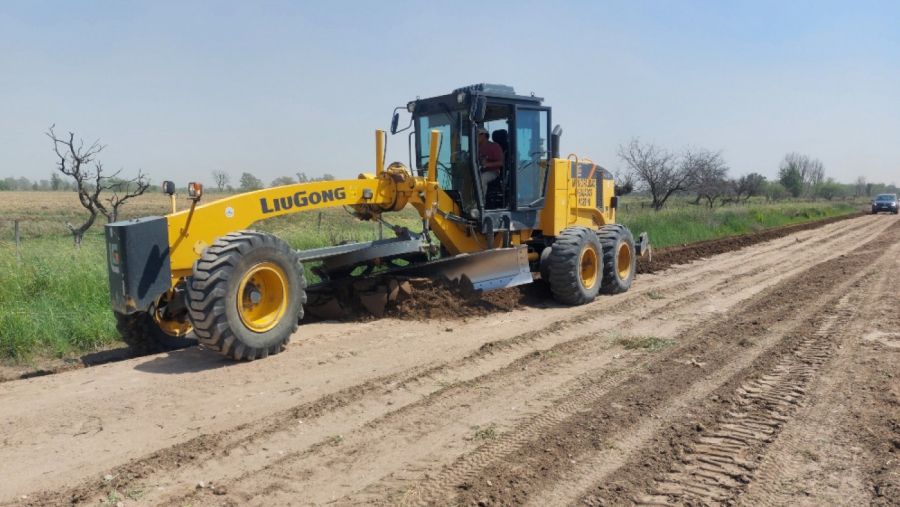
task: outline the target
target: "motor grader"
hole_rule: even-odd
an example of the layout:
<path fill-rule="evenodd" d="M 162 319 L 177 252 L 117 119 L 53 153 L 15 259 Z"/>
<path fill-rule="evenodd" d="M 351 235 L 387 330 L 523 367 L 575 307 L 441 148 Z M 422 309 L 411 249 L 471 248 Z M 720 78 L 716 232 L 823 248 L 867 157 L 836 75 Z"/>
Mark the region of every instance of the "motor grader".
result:
<path fill-rule="evenodd" d="M 234 195 L 201 205 L 203 186 L 197 182 L 188 184 L 190 209 L 175 211 L 174 183 L 164 182 L 163 191 L 172 196 L 173 212 L 165 217 L 149 217 L 106 225 L 111 304 L 121 331 L 130 343 L 144 343 L 161 350 L 198 342 L 236 360 L 263 358 L 281 351 L 303 318 L 308 289 L 302 263 L 320 262 L 315 271 L 325 284 L 372 273 L 372 266 L 405 276 L 465 279 L 475 289 L 490 290 L 530 283 L 538 272 L 559 302 L 571 305 L 589 304 L 600 293 L 620 293 L 628 290 L 634 277 L 636 258 L 650 252 L 646 232 L 636 242 L 627 228 L 615 223 L 617 203 L 612 174 L 590 160 L 572 155 L 559 157 L 561 127 L 551 129 L 551 110 L 540 97 L 517 95 L 511 86 L 480 84 L 457 89 L 446 95 L 412 101 L 394 110 L 390 131 L 393 135 L 408 130 L 409 165 L 395 162 L 385 167 L 386 131 L 376 130 L 375 172 L 360 174 L 357 179 L 293 184 Z M 278 215 L 343 206 L 361 220 L 385 221 L 384 215 L 412 206 L 422 218 L 422 232 L 391 226 L 396 238 L 296 251 L 274 235 L 247 229 L 255 222 Z M 500 175 L 483 188 L 481 155 L 475 132 L 487 130 L 504 153 Z M 411 117 L 407 128 L 398 129 L 400 111 L 405 109 Z"/>

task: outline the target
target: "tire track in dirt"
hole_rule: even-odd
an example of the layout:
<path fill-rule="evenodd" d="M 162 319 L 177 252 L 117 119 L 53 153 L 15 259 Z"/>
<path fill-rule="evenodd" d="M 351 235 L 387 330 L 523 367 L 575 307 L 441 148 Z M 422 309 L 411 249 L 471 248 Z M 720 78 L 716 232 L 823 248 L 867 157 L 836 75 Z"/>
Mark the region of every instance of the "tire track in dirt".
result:
<path fill-rule="evenodd" d="M 705 271 L 702 266 L 692 273 L 684 273 L 682 284 L 670 300 L 661 302 L 651 301 L 642 293 L 631 293 L 613 298 L 603 298 L 589 308 L 565 310 L 564 314 L 571 317 L 562 324 L 555 324 L 482 347 L 460 362 L 439 362 L 424 366 L 411 374 L 376 378 L 335 394 L 334 399 L 322 399 L 238 428 L 202 436 L 188 444 L 172 446 L 143 461 L 138 460 L 127 468 L 113 470 L 113 476 L 137 472 L 135 479 L 153 478 L 163 474 L 184 475 L 178 471 L 186 467 L 190 469 L 209 460 L 217 460 L 241 447 L 240 443 L 248 439 L 259 441 L 294 426 L 298 416 L 316 418 L 327 412 L 349 410 L 361 403 L 383 398 L 380 391 L 394 388 L 398 385 L 416 383 L 424 385 L 444 371 L 456 369 L 468 371 L 472 379 L 481 371 L 469 364 L 491 359 L 486 367 L 488 372 L 522 359 L 521 355 L 528 344 L 538 343 L 551 346 L 560 339 L 580 343 L 571 339 L 569 328 L 588 327 L 600 331 L 604 322 L 616 327 L 615 316 L 620 315 L 618 325 L 640 327 L 640 322 L 653 314 L 671 314 L 684 302 L 678 298 L 698 294 L 723 281 L 719 277 L 711 281 L 696 275 Z M 88 498 L 108 490 L 112 484 L 99 478 L 92 485 L 82 490 L 83 496 L 78 496 L 78 502 L 89 502 Z M 860 238 L 874 233 L 885 225 L 866 222 L 858 230 Z M 839 236 L 829 245 L 859 242 L 859 238 Z M 790 272 L 800 268 L 793 266 L 772 267 L 778 273 Z M 398 402 L 412 406 L 417 395 L 409 394 Z M 624 300 L 634 306 L 624 309 L 617 304 L 608 309 L 602 307 Z M 754 268 L 748 276 L 755 278 L 766 276 L 764 271 Z M 742 292 L 737 284 L 725 284 L 734 295 Z M 735 275 L 739 277 L 740 259 L 732 259 Z M 638 315 L 626 315 L 645 304 L 648 308 Z M 311 445 L 313 454 L 324 447 Z M 39 497 L 33 497 L 37 503 L 32 505 L 42 505 Z M 665 280 L 660 280 L 659 287 L 666 287 Z M 598 309 L 609 313 L 597 315 Z M 816 261 L 807 259 L 809 265 Z M 547 338 L 556 333 L 556 338 Z"/>
<path fill-rule="evenodd" d="M 518 435 L 522 432 L 521 431 L 517 429 L 516 432 L 517 436 Z M 478 461 L 479 458 L 477 456 L 475 459 L 474 457 L 474 461 Z"/>
<path fill-rule="evenodd" d="M 863 295 L 855 293 L 852 299 L 848 294 L 838 299 L 836 312 L 827 315 L 814 336 L 803 339 L 791 355 L 787 356 L 767 374 L 738 388 L 736 403 L 743 409 L 728 413 L 708 435 L 699 438 L 692 451 L 684 455 L 679 470 L 669 473 L 657 486 L 653 493 L 637 499 L 636 506 L 677 505 L 687 503 L 726 503 L 742 485 L 758 479 L 754 474 L 759 464 L 744 458 L 750 449 L 773 441 L 781 427 L 789 421 L 804 397 L 808 384 L 830 357 L 832 335 L 842 331 L 834 327 L 838 319 L 845 321 L 853 318 L 854 309 Z"/>
<path fill-rule="evenodd" d="M 279 463 L 281 463 L 289 460 L 293 458 L 289 457 L 286 457 L 285 460 L 280 461 Z M 579 324 L 581 324 L 585 322 L 587 322 L 580 319 L 575 319 L 577 320 Z M 477 379 L 472 382 L 477 382 L 481 383 L 484 381 L 481 379 Z M 668 305 L 677 305 L 677 303 L 671 303 Z M 253 476 L 255 481 L 256 477 L 257 476 Z M 383 422 L 386 419 L 382 419 Z M 589 318 L 588 321 L 590 320 Z"/>
<path fill-rule="evenodd" d="M 625 464 L 628 454 L 621 449 L 640 448 L 664 425 L 698 400 L 709 396 L 719 386 L 742 370 L 750 366 L 756 358 L 769 347 L 775 344 L 780 336 L 796 319 L 792 319 L 783 325 L 770 329 L 766 338 L 761 339 L 751 353 L 746 353 L 706 377 L 706 381 L 690 387 L 685 393 L 670 400 L 665 404 L 653 410 L 651 417 L 625 433 L 609 437 L 617 443 L 615 448 L 605 449 L 592 456 L 579 459 L 577 465 L 573 464 L 572 468 L 567 477 L 553 487 L 530 499 L 526 505 L 564 505 L 573 501 L 597 479 Z M 808 307 L 797 317 L 808 318 L 817 310 Z M 696 362 L 692 363 L 698 368 L 707 364 Z M 736 433 L 741 433 L 741 429 L 736 429 Z M 736 438 L 746 438 L 745 434 Z M 701 462 L 706 458 L 698 458 Z"/>
<path fill-rule="evenodd" d="M 633 385 L 625 384 L 616 392 L 585 409 L 587 417 L 579 413 L 560 425 L 547 431 L 505 460 L 481 471 L 479 483 L 462 484 L 463 491 L 456 500 L 464 504 L 479 502 L 490 504 L 522 504 L 533 499 L 535 505 L 558 505 L 577 498 L 553 496 L 553 492 L 572 492 L 568 487 L 557 487 L 557 482 L 565 476 L 577 475 L 580 468 L 571 465 L 588 461 L 596 464 L 593 453 L 585 454 L 584 446 L 599 448 L 598 456 L 606 451 L 604 442 L 625 443 L 625 450 L 638 447 L 621 431 L 632 427 L 648 414 L 658 416 L 662 399 L 671 399 L 673 391 L 682 392 L 693 384 L 695 379 L 679 370 L 678 366 L 696 361 L 706 363 L 704 373 L 733 361 L 734 356 L 746 354 L 739 347 L 724 343 L 721 339 L 737 331 L 752 336 L 760 334 L 752 329 L 755 316 L 764 315 L 772 321 L 780 319 L 800 324 L 828 303 L 831 286 L 824 296 L 809 298 L 829 284 L 830 271 L 849 263 L 847 259 L 838 259 L 815 267 L 810 272 L 784 282 L 723 323 L 711 326 L 704 331 L 692 330 L 694 345 L 669 355 L 666 361 L 657 361 L 646 378 L 635 377 Z M 848 257 L 856 270 L 867 264 L 874 255 L 860 249 Z M 688 354 L 703 350 L 704 357 L 698 361 Z M 800 304 L 792 304 L 800 294 L 810 300 Z M 677 356 L 682 361 L 675 367 L 667 365 Z M 604 419 L 608 421 L 605 428 L 597 427 L 596 422 Z M 495 486 L 486 488 L 483 479 L 487 479 Z M 548 497 L 539 496 L 540 492 L 551 492 Z M 642 432 L 646 436 L 654 434 L 652 430 Z M 697 338 L 703 345 L 698 348 Z"/>
<path fill-rule="evenodd" d="M 871 435 L 877 426 L 854 413 L 853 400 L 860 398 L 860 392 L 854 392 L 854 382 L 864 389 L 873 389 L 879 382 L 874 379 L 859 378 L 860 365 L 866 363 L 867 348 L 866 337 L 877 335 L 880 331 L 872 325 L 885 315 L 895 314 L 900 298 L 896 294 L 896 281 L 900 275 L 900 249 L 894 247 L 885 257 L 886 261 L 874 267 L 863 287 L 861 300 L 853 308 L 856 317 L 844 324 L 845 332 L 833 337 L 831 375 L 815 380 L 815 384 L 808 389 L 812 397 L 785 426 L 776 440 L 761 457 L 755 479 L 737 500 L 738 505 L 753 506 L 889 505 L 891 495 L 896 503 L 900 498 L 900 487 L 884 489 L 885 481 L 877 476 L 891 469 L 892 458 L 879 459 L 877 450 L 867 449 L 858 438 L 859 433 Z M 864 474 L 872 468 L 878 470 L 869 477 Z M 898 351 L 893 353 L 896 364 L 900 355 Z M 864 464 L 887 463 L 885 467 Z M 896 337 L 900 341 L 900 332 L 894 327 Z M 900 410 L 894 409 L 894 417 L 900 414 Z M 887 432 L 894 432 L 895 428 L 887 427 Z M 862 401 L 874 410 L 880 409 Z M 890 351 L 880 355 L 890 357 Z M 889 408 L 884 415 L 891 417 Z M 849 386 L 845 379 L 853 379 Z"/>
<path fill-rule="evenodd" d="M 770 367 L 767 375 L 752 376 L 736 388 L 736 396 L 728 398 L 726 393 L 716 397 L 730 403 L 715 420 L 697 426 L 698 436 L 691 436 L 689 431 L 670 431 L 656 438 L 658 449 L 644 449 L 604 483 L 597 481 L 589 491 L 599 491 L 603 494 L 588 493 L 581 497 L 581 503 L 588 505 L 604 505 L 635 502 L 646 505 L 685 505 L 715 505 L 732 503 L 748 482 L 770 484 L 776 483 L 777 473 L 761 480 L 753 476 L 758 464 L 751 458 L 771 443 L 782 427 L 793 420 L 792 416 L 806 393 L 809 383 L 822 369 L 844 335 L 854 328 L 849 323 L 860 307 L 865 305 L 869 293 L 866 281 L 871 275 L 872 262 L 862 264 L 863 270 L 845 294 L 836 299 L 837 311 L 824 307 L 824 316 L 799 325 L 789 334 L 800 335 L 799 343 L 780 352 L 781 359 Z M 883 237 L 870 248 L 862 247 L 855 253 L 858 258 L 876 257 L 880 266 L 892 261 L 899 251 L 897 247 L 887 248 L 897 243 L 897 229 L 894 225 L 887 242 Z M 846 283 L 825 294 L 841 294 Z M 804 332 L 814 321 L 818 327 Z M 654 490 L 650 495 L 644 494 L 643 488 Z M 746 505 L 763 505 L 752 501 Z M 791 336 L 785 335 L 785 340 L 794 340 Z"/>

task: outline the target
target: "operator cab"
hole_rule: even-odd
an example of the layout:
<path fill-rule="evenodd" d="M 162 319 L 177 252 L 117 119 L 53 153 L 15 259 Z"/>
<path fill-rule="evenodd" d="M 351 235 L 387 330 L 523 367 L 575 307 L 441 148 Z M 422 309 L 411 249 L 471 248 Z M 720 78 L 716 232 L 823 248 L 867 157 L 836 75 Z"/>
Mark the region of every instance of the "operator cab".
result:
<path fill-rule="evenodd" d="M 546 191 L 548 164 L 552 152 L 550 132 L 551 109 L 541 105 L 543 98 L 517 95 L 511 86 L 480 84 L 454 90 L 451 94 L 409 102 L 407 109 L 412 116 L 415 157 L 411 164 L 423 177 L 427 174 L 430 149 L 430 130 L 441 131 L 437 165 L 437 183 L 458 204 L 463 218 L 475 222 L 483 233 L 536 228 L 539 210 L 543 208 Z M 476 131 L 480 127 L 486 128 L 492 141 L 503 150 L 503 163 L 498 176 L 483 189 L 481 175 L 484 149 L 479 148 Z M 391 132 L 397 132 L 395 116 Z"/>

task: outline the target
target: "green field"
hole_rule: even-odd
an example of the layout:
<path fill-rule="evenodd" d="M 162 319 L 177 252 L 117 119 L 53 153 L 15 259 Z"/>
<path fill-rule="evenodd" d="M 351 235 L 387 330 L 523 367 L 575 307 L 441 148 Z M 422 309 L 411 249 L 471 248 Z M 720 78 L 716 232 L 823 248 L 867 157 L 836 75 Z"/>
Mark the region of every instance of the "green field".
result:
<path fill-rule="evenodd" d="M 109 303 L 102 219 L 85 235 L 83 247 L 75 251 L 71 236 L 63 225 L 65 219 L 74 222 L 84 215 L 74 211 L 74 194 L 54 192 L 3 192 L 0 201 L 0 354 L 0 360 L 21 363 L 44 357 L 62 357 L 87 352 L 119 341 Z M 640 207 L 637 200 L 623 199 L 629 210 L 620 212 L 619 220 L 636 233 L 647 231 L 655 249 L 855 212 L 863 205 L 856 203 L 804 203 L 756 204 L 709 209 L 701 206 L 673 206 L 658 213 Z M 378 238 L 378 227 L 369 222 L 360 222 L 342 209 L 332 209 L 321 212 L 309 212 L 274 218 L 256 225 L 258 229 L 277 234 L 299 250 L 336 244 L 342 241 L 366 241 Z M 148 196 L 145 200 L 123 210 L 122 218 L 165 213 L 171 205 L 159 196 Z M 421 221 L 413 209 L 408 208 L 402 212 L 384 216 L 388 222 L 421 231 Z M 18 252 L 13 241 L 13 220 L 19 220 L 22 237 Z M 392 234 L 385 228 L 385 238 Z"/>

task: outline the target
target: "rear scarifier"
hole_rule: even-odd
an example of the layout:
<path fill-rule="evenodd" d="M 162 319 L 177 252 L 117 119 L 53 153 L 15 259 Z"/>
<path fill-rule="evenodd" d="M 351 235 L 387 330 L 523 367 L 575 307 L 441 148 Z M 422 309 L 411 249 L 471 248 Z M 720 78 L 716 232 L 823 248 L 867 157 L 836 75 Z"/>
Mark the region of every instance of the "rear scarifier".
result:
<path fill-rule="evenodd" d="M 196 335 L 202 344 L 229 357 L 252 360 L 278 354 L 289 341 L 291 334 L 297 330 L 306 300 L 306 281 L 303 269 L 294 250 L 284 241 L 274 236 L 256 231 L 245 230 L 231 233 L 217 239 L 194 264 L 193 275 L 188 284 L 191 317 Z"/>
<path fill-rule="evenodd" d="M 617 294 L 626 292 L 630 287 L 634 278 L 636 269 L 636 259 L 633 235 L 625 226 L 617 224 L 610 224 L 601 227 L 597 232 L 602 249 L 603 274 L 600 291 L 605 294 Z"/>

